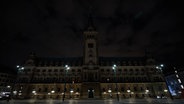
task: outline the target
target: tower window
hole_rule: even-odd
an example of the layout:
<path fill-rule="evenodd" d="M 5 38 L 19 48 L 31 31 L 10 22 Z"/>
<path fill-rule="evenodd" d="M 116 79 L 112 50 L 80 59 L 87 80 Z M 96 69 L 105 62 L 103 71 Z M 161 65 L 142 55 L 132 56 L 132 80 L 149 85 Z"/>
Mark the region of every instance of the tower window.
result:
<path fill-rule="evenodd" d="M 93 48 L 94 47 L 93 43 L 88 43 L 88 48 Z"/>
<path fill-rule="evenodd" d="M 89 57 L 93 57 L 91 53 L 89 56 Z"/>

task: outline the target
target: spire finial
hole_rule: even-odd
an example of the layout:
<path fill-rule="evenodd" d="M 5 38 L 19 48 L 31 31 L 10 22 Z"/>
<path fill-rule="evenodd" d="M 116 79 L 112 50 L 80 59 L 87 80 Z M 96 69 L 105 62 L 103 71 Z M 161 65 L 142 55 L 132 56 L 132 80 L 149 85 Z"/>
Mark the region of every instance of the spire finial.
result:
<path fill-rule="evenodd" d="M 95 30 L 93 20 L 92 14 L 93 8 L 91 5 L 89 8 L 88 21 L 88 25 L 87 29 L 90 30 Z"/>
<path fill-rule="evenodd" d="M 145 51 L 145 56 L 148 58 L 152 58 L 153 57 L 151 51 L 151 49 L 150 48 L 146 48 Z"/>

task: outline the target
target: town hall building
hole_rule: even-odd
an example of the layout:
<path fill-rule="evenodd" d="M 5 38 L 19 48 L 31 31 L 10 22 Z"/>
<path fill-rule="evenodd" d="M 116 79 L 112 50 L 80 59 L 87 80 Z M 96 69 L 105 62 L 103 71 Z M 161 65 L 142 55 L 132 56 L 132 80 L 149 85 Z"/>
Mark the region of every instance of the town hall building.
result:
<path fill-rule="evenodd" d="M 17 80 L 14 84 L 13 91 L 13 98 L 26 99 L 24 98 L 47 99 L 85 99 L 89 98 L 110 99 L 108 98 L 115 99 L 142 98 L 158 98 L 169 97 L 169 93 L 162 73 L 158 69 L 157 71 L 155 61 L 153 58 L 146 55 L 142 57 L 102 57 L 98 55 L 98 32 L 90 21 L 88 26 L 83 33 L 84 43 L 83 48 L 84 52 L 82 57 L 58 57 L 54 58 L 50 57 L 40 57 L 32 53 L 29 56 L 29 57 L 22 66 L 17 66 L 18 70 Z"/>

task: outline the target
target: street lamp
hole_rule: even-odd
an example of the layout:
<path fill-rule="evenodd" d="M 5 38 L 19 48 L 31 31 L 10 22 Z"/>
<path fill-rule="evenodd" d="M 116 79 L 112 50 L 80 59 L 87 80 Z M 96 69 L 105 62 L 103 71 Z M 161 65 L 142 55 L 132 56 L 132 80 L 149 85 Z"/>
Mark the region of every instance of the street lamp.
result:
<path fill-rule="evenodd" d="M 117 94 L 117 100 L 119 101 L 118 89 L 117 84 L 116 69 L 118 67 L 114 64 L 112 67 L 112 68 L 114 71 L 114 76 L 116 80 L 115 79 L 115 84 L 116 88 L 115 89 L 117 93 L 116 96 Z"/>
<path fill-rule="evenodd" d="M 51 92 L 52 94 L 56 92 L 54 91 L 53 89 Z"/>
<path fill-rule="evenodd" d="M 65 78 L 64 82 L 65 80 L 64 87 L 63 100 L 63 102 L 65 98 L 66 86 L 66 78 L 68 71 L 70 68 L 68 65 L 65 65 Z"/>
<path fill-rule="evenodd" d="M 35 88 L 34 90 L 33 88 L 32 93 L 33 95 L 37 95 Z"/>
<path fill-rule="evenodd" d="M 162 64 L 158 65 L 160 66 L 156 66 L 156 70 L 157 69 L 161 72 L 163 72 L 164 65 Z"/>
<path fill-rule="evenodd" d="M 23 71 L 24 69 L 24 67 L 18 65 L 15 67 L 19 70 L 17 71 Z"/>

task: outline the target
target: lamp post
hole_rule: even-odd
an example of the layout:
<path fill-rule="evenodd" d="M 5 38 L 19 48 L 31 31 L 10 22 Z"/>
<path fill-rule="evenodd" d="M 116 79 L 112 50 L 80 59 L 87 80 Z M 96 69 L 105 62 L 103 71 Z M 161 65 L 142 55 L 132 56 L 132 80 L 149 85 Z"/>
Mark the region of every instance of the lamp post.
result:
<path fill-rule="evenodd" d="M 117 84 L 116 69 L 117 66 L 114 64 L 112 67 L 112 68 L 114 71 L 115 83 L 115 89 L 117 93 L 116 96 L 117 94 L 117 100 L 119 101 L 118 89 Z"/>
<path fill-rule="evenodd" d="M 7 101 L 9 101 L 10 100 L 12 95 L 11 92 L 11 87 L 12 86 L 8 85 L 6 87 L 5 93 L 4 91 Z"/>
<path fill-rule="evenodd" d="M 66 86 L 66 78 L 68 71 L 70 68 L 68 65 L 65 65 L 65 78 L 64 82 L 65 80 L 64 87 L 63 100 L 63 102 L 65 98 Z"/>

